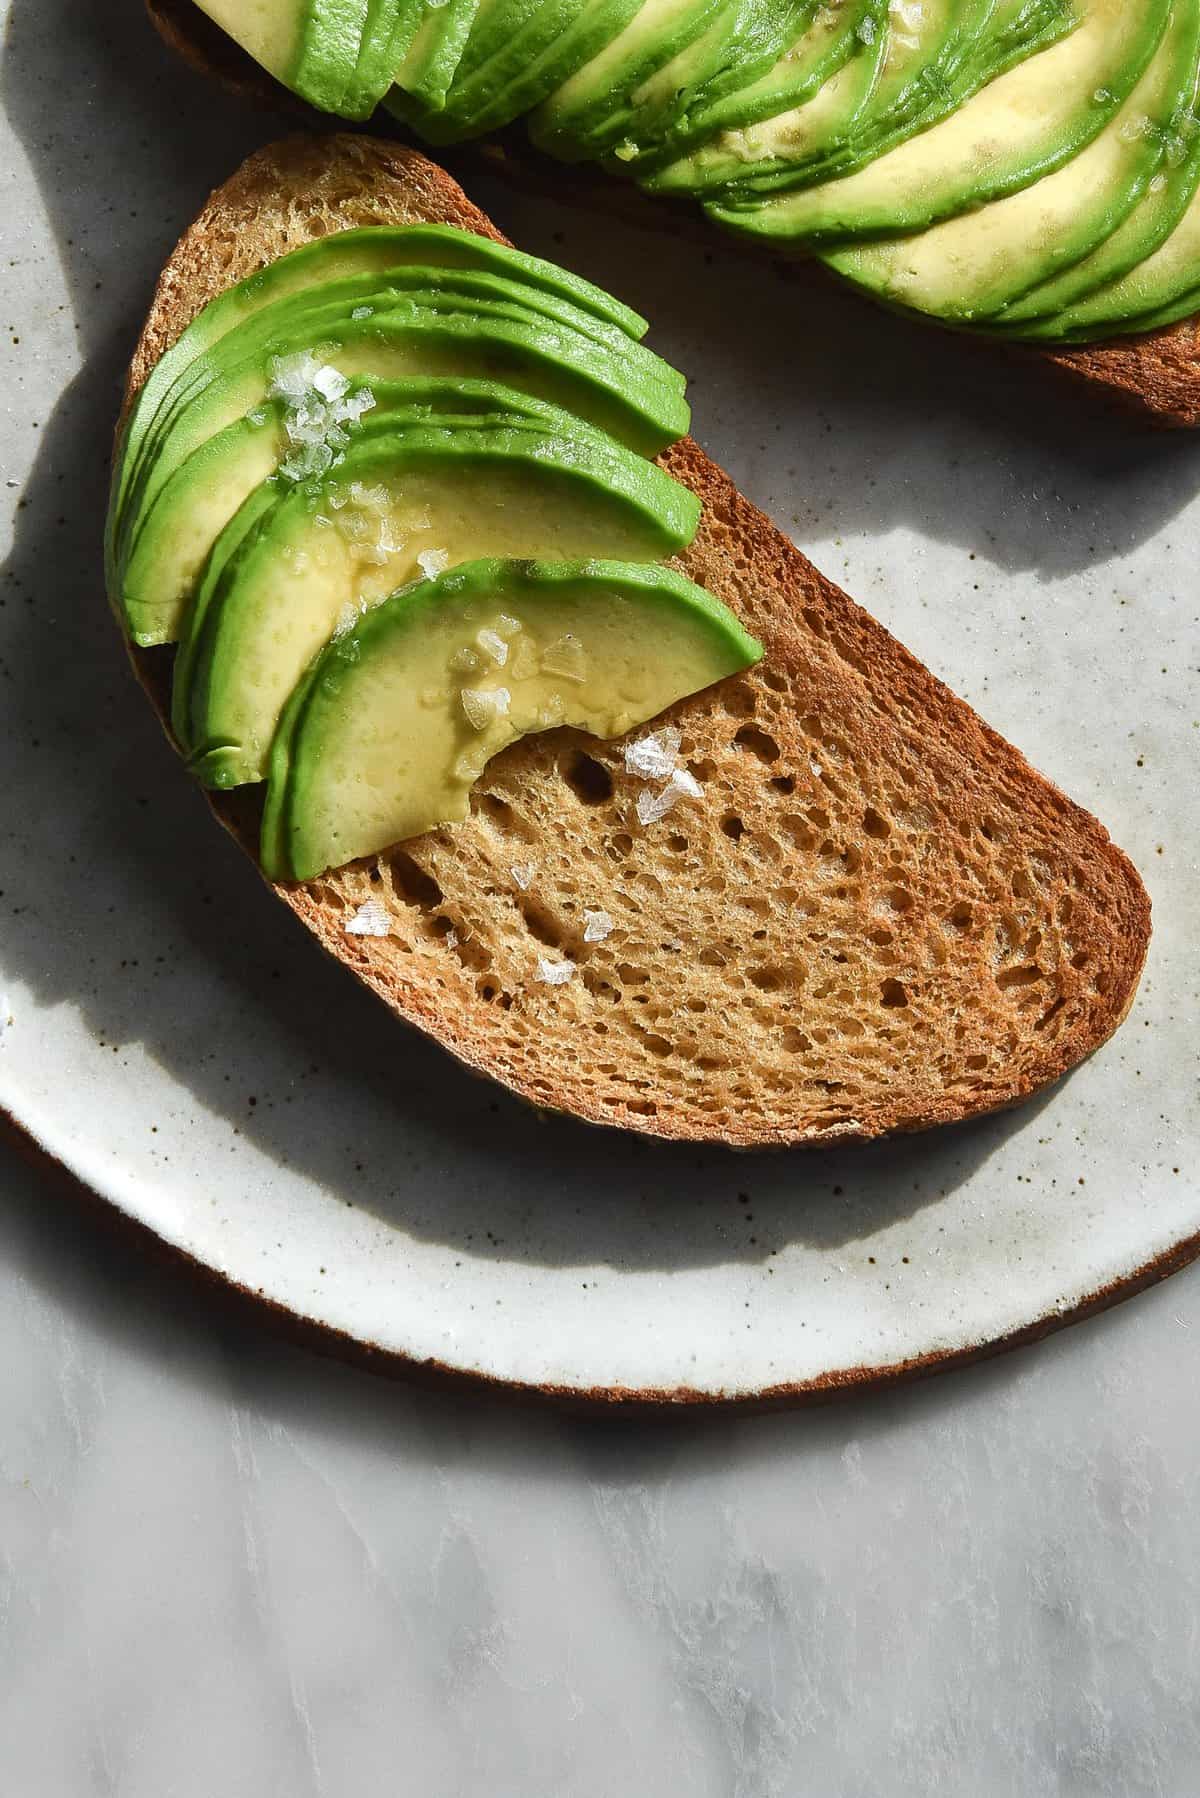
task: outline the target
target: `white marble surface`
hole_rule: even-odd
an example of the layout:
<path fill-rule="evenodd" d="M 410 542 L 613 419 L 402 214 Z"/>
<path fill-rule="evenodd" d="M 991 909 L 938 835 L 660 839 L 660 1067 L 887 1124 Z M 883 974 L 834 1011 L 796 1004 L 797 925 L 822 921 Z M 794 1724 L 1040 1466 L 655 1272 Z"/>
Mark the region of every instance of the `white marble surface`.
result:
<path fill-rule="evenodd" d="M 409 1391 L 315 1359 L 149 1263 L 7 1152 L 0 1159 L 0 1791 L 24 1798 L 251 1798 L 419 1793 L 427 1798 L 595 1798 L 640 1792 L 739 1798 L 1192 1797 L 1200 1784 L 1196 1388 L 1200 1282 L 1191 1274 L 1038 1349 L 909 1391 L 793 1417 L 605 1423 Z M 832 368 L 803 332 L 834 301 L 796 299 L 796 357 L 756 355 L 753 338 L 787 324 L 778 292 L 764 308 L 742 275 L 706 294 L 700 253 L 664 257 L 643 239 L 493 193 L 481 195 L 520 239 L 602 276 L 661 318 L 681 274 L 690 322 L 675 338 L 693 373 L 698 430 L 815 554 L 1034 754 L 1052 735 L 1042 708 L 993 703 L 1022 670 L 1078 680 L 1079 740 L 1063 780 L 1111 818 L 1141 749 L 1104 725 L 1122 699 L 1071 648 L 1093 605 L 1130 607 L 1132 653 L 1147 649 L 1140 609 L 1169 566 L 1183 583 L 1199 448 L 1111 435 L 1044 387 L 880 319 L 852 364 Z M 172 65 L 144 30 L 132 0 L 10 0 L 1 87 L 12 133 L 2 158 L 4 479 L 28 486 L 39 555 L 13 552 L 0 598 L 72 626 L 63 596 L 89 604 L 90 523 L 72 510 L 72 419 L 96 437 L 152 270 L 205 190 L 278 125 L 226 103 Z M 741 429 L 746 417 L 774 418 L 795 434 L 795 461 Z M 995 631 L 995 605 L 1019 583 L 1029 598 L 1009 637 Z M 1114 822 L 1144 864 L 1155 848 L 1129 803 Z M 1147 756 L 1155 803 L 1192 772 Z M 33 806 L 27 828 L 43 844 L 56 819 Z M 1181 962 L 1180 1000 L 1195 997 L 1194 959 Z M 1179 911 L 1166 924 L 1177 952 L 1190 946 Z M 21 666 L 5 665 L 0 692 L 19 693 Z M 79 721 L 49 716 L 47 738 Z M 947 618 L 946 569 L 960 599 Z"/>

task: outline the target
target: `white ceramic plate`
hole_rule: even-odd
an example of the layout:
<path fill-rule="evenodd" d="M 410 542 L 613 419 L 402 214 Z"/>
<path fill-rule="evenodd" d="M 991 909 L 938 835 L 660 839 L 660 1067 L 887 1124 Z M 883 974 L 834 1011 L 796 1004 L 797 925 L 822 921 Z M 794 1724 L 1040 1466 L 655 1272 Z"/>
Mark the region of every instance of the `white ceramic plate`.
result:
<path fill-rule="evenodd" d="M 1200 445 L 1112 424 L 1039 373 L 746 265 L 730 248 L 706 254 L 495 190 L 478 194 L 519 242 L 605 280 L 656 320 L 654 343 L 693 375 L 697 435 L 820 562 L 1114 832 L 1151 885 L 1157 929 L 1138 1005 L 1114 1042 L 1059 1089 L 1006 1118 L 867 1150 L 745 1156 L 654 1146 L 535 1117 L 402 1028 L 309 942 L 207 815 L 136 690 L 100 592 L 98 543 L 117 379 L 160 258 L 204 192 L 274 126 L 216 98 L 157 51 L 132 9 L 116 27 L 60 1 L 14 9 L 5 90 L 14 139 L 0 162 L 8 271 L 5 479 L 15 524 L 0 608 L 3 713 L 1 990 L 0 1101 L 26 1131 L 97 1193 L 211 1270 L 356 1343 L 505 1382 L 590 1393 L 755 1398 L 950 1361 L 1067 1315 L 1191 1254 L 1200 1225 L 1196 1076 L 1197 605 Z"/>

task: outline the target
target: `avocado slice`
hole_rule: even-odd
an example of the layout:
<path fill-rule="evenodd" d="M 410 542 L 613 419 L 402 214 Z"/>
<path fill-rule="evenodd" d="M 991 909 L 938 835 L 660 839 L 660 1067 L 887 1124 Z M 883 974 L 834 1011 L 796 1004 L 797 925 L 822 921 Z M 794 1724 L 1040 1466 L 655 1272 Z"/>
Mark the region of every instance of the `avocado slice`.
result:
<path fill-rule="evenodd" d="M 557 564 L 480 560 L 393 595 L 326 646 L 295 687 L 272 746 L 261 842 L 261 865 L 272 880 L 303 880 L 469 814 L 471 786 L 493 755 L 524 734 L 567 724 L 609 739 L 651 719 L 667 706 L 759 661 L 763 648 L 716 599 L 672 570 L 611 561 Z"/>
<path fill-rule="evenodd" d="M 314 426 L 319 432 L 327 421 L 331 428 L 324 440 L 315 436 L 311 406 L 301 434 L 297 429 L 296 407 L 277 397 L 205 441 L 185 459 L 158 493 L 130 550 L 120 594 L 120 610 L 128 636 L 142 648 L 175 641 L 192 594 L 218 535 L 253 492 L 285 466 L 287 480 L 324 460 L 331 469 L 367 411 L 392 427 L 429 421 L 451 425 L 487 419 L 514 424 L 536 420 L 546 428 L 562 428 L 562 412 L 496 383 L 413 377 L 391 382 L 349 381 L 343 397 L 336 383 Z"/>
<path fill-rule="evenodd" d="M 734 186 L 752 191 L 806 185 L 848 173 L 922 126 L 936 109 L 950 107 L 961 85 L 964 65 L 980 63 L 997 25 L 998 15 L 1011 6 L 1028 6 L 1030 0 L 897 0 L 866 21 L 868 60 L 844 74 L 834 90 L 815 104 L 809 95 L 800 95 L 769 116 L 759 112 L 759 129 L 745 139 L 738 133 L 722 146 L 736 158 L 727 175 Z M 706 167 L 704 187 L 713 187 L 713 170 Z"/>
<path fill-rule="evenodd" d="M 734 141 L 734 150 L 752 149 L 743 168 L 733 171 L 726 194 L 716 196 L 732 207 L 752 210 L 765 206 L 772 195 L 841 179 L 947 117 L 1013 65 L 1058 40 L 1078 22 L 1070 0 L 996 0 L 984 20 L 975 12 L 970 42 L 961 34 L 944 47 L 935 67 L 913 76 L 881 119 L 872 93 L 848 117 L 844 106 L 834 108 L 820 95 L 808 106 L 761 121 L 747 145 Z M 876 114 L 876 126 L 866 133 L 859 122 L 869 113 Z M 909 73 L 907 58 L 900 73 Z"/>
<path fill-rule="evenodd" d="M 321 285 L 365 275 L 383 276 L 390 270 L 417 263 L 436 268 L 469 269 L 500 275 L 555 295 L 638 341 L 648 330 L 648 321 L 591 283 L 538 258 L 449 225 L 414 225 L 395 227 L 365 227 L 338 232 L 298 248 L 210 301 L 152 369 L 124 426 L 114 470 L 106 553 L 111 588 L 113 571 L 113 535 L 123 512 L 126 487 L 144 438 L 157 417 L 161 404 L 184 370 L 215 347 L 227 334 L 260 312 Z"/>
<path fill-rule="evenodd" d="M 607 147 L 612 153 L 608 168 L 634 174 L 642 160 L 656 157 L 686 129 L 690 116 L 716 104 L 730 92 L 770 71 L 799 25 L 810 25 L 819 7 L 810 0 L 791 6 L 787 0 L 735 0 L 714 18 L 700 38 L 656 72 L 637 93 L 634 104 L 622 126 L 623 140 L 615 145 L 610 136 L 593 148 Z"/>
<path fill-rule="evenodd" d="M 682 377 L 641 345 L 562 302 L 537 297 L 530 306 L 512 298 L 504 281 L 463 273 L 443 274 L 436 287 L 396 291 L 413 271 L 395 271 L 390 291 L 380 296 L 367 278 L 338 284 L 339 299 L 328 300 L 329 287 L 291 301 L 280 314 L 264 311 L 224 338 L 213 351 L 191 363 L 160 404 L 154 428 L 143 434 L 135 466 L 120 483 L 121 513 L 111 533 L 110 591 L 119 586 L 121 562 L 153 497 L 183 459 L 204 440 L 259 405 L 269 392 L 272 360 L 319 344 L 325 362 L 346 375 L 374 375 L 385 379 L 418 372 L 497 380 L 570 408 L 643 453 L 653 455 L 686 432 L 689 416 Z"/>
<path fill-rule="evenodd" d="M 354 81 L 355 110 L 347 116 L 367 118 L 391 88 L 395 72 L 406 56 L 414 38 L 423 12 L 423 0 L 370 0 Z"/>
<path fill-rule="evenodd" d="M 725 0 L 700 33 L 667 58 L 658 57 L 617 109 L 609 108 L 607 119 L 594 118 L 589 138 L 589 156 L 612 159 L 606 165 L 620 172 L 633 166 L 642 155 L 658 151 L 694 104 L 702 104 L 705 94 L 717 98 L 742 72 L 750 79 L 771 67 L 794 27 L 796 9 L 785 0 Z M 801 0 L 801 17 L 807 22 L 815 9 L 808 0 Z"/>
<path fill-rule="evenodd" d="M 1015 334 L 1031 340 L 1086 342 L 1124 334 L 1146 332 L 1165 327 L 1200 310 L 1200 286 L 1197 282 L 1197 270 L 1200 266 L 1200 145 L 1192 144 L 1183 174 L 1192 191 L 1182 215 L 1160 245 L 1124 275 L 1101 286 L 1049 318 L 1033 320 L 1016 328 Z"/>
<path fill-rule="evenodd" d="M 302 54 L 305 24 L 311 0 L 196 0 L 197 7 L 216 24 L 274 78 L 296 93 L 295 76 Z"/>
<path fill-rule="evenodd" d="M 444 144 L 498 130 L 542 102 L 624 29 L 638 9 L 638 0 L 541 0 L 531 8 L 503 9 L 503 20 L 496 21 L 496 8 L 487 13 L 488 59 L 471 61 L 469 44 L 442 110 L 422 116 L 419 128 L 431 143 Z"/>
<path fill-rule="evenodd" d="M 421 571 L 419 556 L 430 553 L 452 565 L 481 555 L 575 557 L 611 554 L 634 561 L 672 555 L 691 541 L 699 519 L 699 501 L 660 469 L 566 416 L 553 433 L 538 424 L 425 425 L 362 430 L 335 471 L 288 489 L 270 481 L 247 501 L 213 546 L 214 577 L 207 570 L 189 613 L 174 673 L 173 722 L 178 739 L 203 783 L 222 788 L 260 779 L 280 709 L 312 656 L 332 635 L 347 606 L 370 605 Z"/>
<path fill-rule="evenodd" d="M 1164 157 L 1174 118 L 1195 88 L 1198 0 L 1176 0 L 1166 31 L 1145 74 L 1103 131 L 1073 159 L 1040 181 L 977 210 L 950 219 L 917 236 L 835 252 L 824 258 L 835 273 L 895 305 L 957 322 L 986 321 L 1055 270 L 1076 263 L 1116 230 L 1147 190 Z"/>
<path fill-rule="evenodd" d="M 640 92 L 654 74 L 700 37 L 714 20 L 728 12 L 730 0 L 645 0 L 625 27 L 535 109 L 526 122 L 532 143 L 547 153 L 567 162 L 583 160 L 621 141 Z"/>
<path fill-rule="evenodd" d="M 728 184 L 727 193 L 716 196 L 730 204 L 741 204 L 741 185 L 750 186 L 765 171 L 784 167 L 799 180 L 800 171 L 817 167 L 832 148 L 852 139 L 854 126 L 876 86 L 887 48 L 887 0 L 863 21 L 869 27 L 862 47 L 812 95 L 784 112 L 739 129 L 719 133 L 710 148 L 702 143 L 681 167 L 673 188 L 681 192 L 690 184 L 695 192 Z M 756 191 L 745 204 L 763 205 Z M 688 184 L 688 173 L 694 167 L 699 178 Z"/>
<path fill-rule="evenodd" d="M 805 245 L 922 230 L 939 220 L 1012 193 L 1064 165 L 1101 132 L 1140 79 L 1165 31 L 1171 0 L 1080 0 L 1080 21 L 1070 33 L 990 82 L 949 116 L 843 178 L 761 200 L 741 199 L 739 203 L 709 202 L 707 211 L 740 233 Z"/>
<path fill-rule="evenodd" d="M 1101 336 L 1120 329 L 1139 328 L 1151 296 L 1157 293 L 1159 305 L 1176 293 L 1180 276 L 1189 294 L 1200 264 L 1200 119 L 1196 118 L 1198 67 L 1188 96 L 1166 131 L 1163 157 L 1144 194 L 1120 226 L 1081 261 L 1039 284 L 997 317 L 995 327 L 1017 337 L 1063 339 Z M 1200 66 L 1200 6 L 1187 1 L 1197 39 L 1192 56 Z M 1196 228 L 1189 235 L 1186 222 L 1195 211 Z M 1174 249 L 1167 253 L 1176 232 Z"/>
<path fill-rule="evenodd" d="M 279 81 L 316 108 L 349 118 L 367 117 L 375 102 L 364 105 L 364 93 L 355 78 L 368 25 L 368 0 L 197 0 L 199 7 Z"/>
<path fill-rule="evenodd" d="M 495 0 L 425 0 L 408 49 L 393 73 L 394 86 L 388 97 L 389 108 L 402 118 L 415 123 L 425 114 L 442 107 L 481 6 L 495 4 Z"/>
<path fill-rule="evenodd" d="M 819 7 L 815 18 L 764 75 L 705 105 L 695 106 L 656 154 L 650 153 L 632 162 L 630 171 L 647 191 L 693 193 L 725 185 L 742 173 L 755 154 L 749 127 L 807 105 L 837 76 L 849 87 L 843 73 L 852 61 L 862 89 L 862 106 L 875 82 L 886 37 L 888 0 L 845 0 L 840 7 Z"/>

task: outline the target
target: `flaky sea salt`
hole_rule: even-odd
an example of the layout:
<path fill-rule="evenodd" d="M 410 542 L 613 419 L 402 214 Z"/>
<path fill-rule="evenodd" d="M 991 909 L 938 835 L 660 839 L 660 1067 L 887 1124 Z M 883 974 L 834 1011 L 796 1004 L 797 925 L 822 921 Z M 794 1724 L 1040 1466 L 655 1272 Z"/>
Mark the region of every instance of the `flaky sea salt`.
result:
<path fill-rule="evenodd" d="M 390 917 L 382 902 L 373 898 L 364 902 L 343 926 L 345 934 L 386 938 L 390 933 Z"/>
<path fill-rule="evenodd" d="M 426 579 L 433 579 L 445 572 L 449 565 L 449 553 L 443 549 L 428 549 L 418 553 L 417 561 Z"/>
<path fill-rule="evenodd" d="M 614 920 L 605 910 L 584 910 L 585 926 L 583 939 L 586 944 L 604 941 L 611 933 L 614 927 Z"/>
<path fill-rule="evenodd" d="M 681 797 L 699 798 L 704 790 L 689 770 L 673 770 L 666 784 L 657 793 L 644 788 L 638 795 L 636 805 L 638 820 L 644 826 L 658 822 L 670 812 Z"/>
<path fill-rule="evenodd" d="M 511 864 L 510 871 L 515 884 L 521 891 L 527 891 L 531 884 L 534 873 L 533 863 L 524 863 L 522 864 Z"/>
<path fill-rule="evenodd" d="M 624 747 L 625 772 L 647 780 L 667 780 L 675 770 L 682 737 L 678 727 L 667 726 Z"/>
<path fill-rule="evenodd" d="M 460 695 L 463 710 L 471 727 L 477 731 L 484 731 L 500 717 L 507 715 L 512 697 L 507 688 L 500 687 L 494 689 L 462 688 Z"/>
<path fill-rule="evenodd" d="M 545 957 L 538 957 L 535 977 L 538 982 L 552 986 L 566 985 L 573 977 L 575 972 L 575 964 L 569 960 L 552 961 Z"/>
<path fill-rule="evenodd" d="M 477 633 L 476 642 L 480 650 L 497 666 L 504 666 L 509 657 L 509 645 L 496 631 L 485 628 Z"/>

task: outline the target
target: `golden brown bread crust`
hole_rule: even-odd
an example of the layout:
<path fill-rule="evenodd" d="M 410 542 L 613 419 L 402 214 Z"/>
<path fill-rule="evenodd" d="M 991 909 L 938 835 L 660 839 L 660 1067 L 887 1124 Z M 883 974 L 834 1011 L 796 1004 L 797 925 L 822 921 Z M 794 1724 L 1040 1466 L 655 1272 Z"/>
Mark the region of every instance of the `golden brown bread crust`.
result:
<path fill-rule="evenodd" d="M 1162 428 L 1179 429 L 1200 426 L 1200 317 L 1191 317 L 1158 331 L 1075 348 L 1047 349 L 980 338 L 980 345 L 1007 355 L 1043 359 L 1061 373 L 1107 397 L 1119 410 L 1136 412 Z M 563 197 L 568 184 L 572 202 L 631 219 L 644 226 L 711 241 L 712 230 L 692 206 L 652 199 L 629 187 L 579 168 L 565 169 L 538 154 L 520 138 L 510 133 L 504 142 L 456 147 L 452 159 L 462 172 L 483 163 L 525 188 Z M 283 95 L 310 127 L 330 121 L 287 94 L 188 0 L 146 0 L 147 9 L 162 37 L 194 67 L 260 104 L 277 108 Z M 769 255 L 777 264 L 778 254 L 745 243 L 739 247 L 747 255 Z M 797 274 L 821 273 L 806 264 L 798 264 Z"/>
<path fill-rule="evenodd" d="M 537 1105 L 654 1134 L 748 1146 L 871 1136 L 963 1118 L 1019 1102 L 1087 1056 L 1118 1026 L 1135 992 L 1149 937 L 1149 901 L 1135 870 L 1094 818 L 1070 802 L 808 561 L 689 439 L 660 459 L 705 502 L 702 529 L 679 566 L 722 597 L 766 643 L 765 663 L 673 708 L 687 762 L 703 783 L 705 797 L 642 829 L 619 749 L 565 730 L 523 740 L 490 764 L 476 790 L 471 818 L 305 886 L 275 889 L 322 942 L 407 1020 Z M 441 220 L 504 241 L 455 184 L 421 154 L 368 137 L 294 137 L 256 154 L 214 195 L 167 263 L 129 373 L 127 404 L 160 354 L 213 295 L 299 242 L 352 224 Z M 253 789 L 212 803 L 252 855 L 260 800 Z M 393 920 L 387 939 L 346 934 L 345 920 L 368 896 L 382 900 Z M 138 672 L 166 721 L 170 652 L 138 653 Z M 543 953 L 574 958 L 578 974 L 565 988 L 538 984 L 533 970 Z M 617 926 L 604 943 L 582 943 L 583 911 L 608 910 Z"/>

